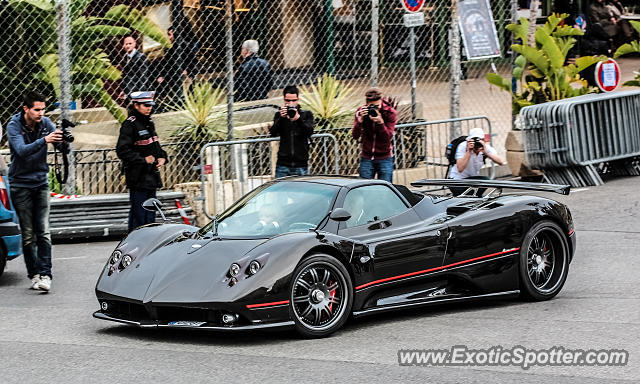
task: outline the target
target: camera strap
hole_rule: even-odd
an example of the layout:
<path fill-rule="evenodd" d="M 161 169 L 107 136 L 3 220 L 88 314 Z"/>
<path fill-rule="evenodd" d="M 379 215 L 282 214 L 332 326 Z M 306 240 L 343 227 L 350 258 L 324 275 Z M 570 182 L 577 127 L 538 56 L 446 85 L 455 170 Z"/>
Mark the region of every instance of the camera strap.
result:
<path fill-rule="evenodd" d="M 54 144 L 54 172 L 57 180 L 61 185 L 66 183 L 68 176 L 69 165 L 68 161 L 67 152 L 64 148 L 60 151 L 62 154 L 63 165 L 63 169 L 61 169 L 58 159 L 58 152 L 56 147 Z M 65 146 L 69 145 L 63 141 L 63 145 Z"/>

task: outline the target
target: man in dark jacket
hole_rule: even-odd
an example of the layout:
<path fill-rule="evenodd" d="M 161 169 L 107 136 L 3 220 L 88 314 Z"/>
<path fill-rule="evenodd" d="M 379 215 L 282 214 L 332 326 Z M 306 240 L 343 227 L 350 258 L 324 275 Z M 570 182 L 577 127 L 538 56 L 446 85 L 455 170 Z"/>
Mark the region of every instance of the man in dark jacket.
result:
<path fill-rule="evenodd" d="M 248 101 L 266 99 L 272 87 L 272 80 L 271 69 L 269 63 L 258 56 L 259 48 L 259 43 L 255 40 L 247 40 L 242 44 L 241 55 L 243 61 L 237 72 L 235 84 L 237 90 L 235 96 L 236 101 Z"/>
<path fill-rule="evenodd" d="M 130 202 L 131 206 L 128 225 L 129 232 L 140 226 L 155 222 L 155 212 L 146 211 L 142 206 L 143 201 L 156 196 L 156 189 L 162 187 L 159 169 L 166 164 L 168 157 L 160 145 L 154 123 L 150 117 L 152 108 L 155 104 L 153 100 L 154 92 L 135 92 L 131 94 L 132 104 L 129 109 L 129 115 L 121 127 L 116 149 L 117 155 L 123 162 L 127 188 L 130 188 Z"/>
<path fill-rule="evenodd" d="M 11 198 L 19 220 L 22 233 L 23 249 L 28 278 L 31 279 L 31 288 L 45 291 L 49 291 L 51 287 L 52 272 L 51 253 L 51 238 L 49 228 L 49 202 L 47 150 L 47 143 L 54 143 L 62 150 L 62 136 L 50 119 L 44 116 L 46 98 L 37 92 L 29 91 L 24 96 L 22 111 L 13 116 L 7 127 L 7 133 L 11 158 L 9 175 Z"/>
<path fill-rule="evenodd" d="M 356 110 L 352 135 L 355 140 L 361 139 L 361 158 L 359 175 L 364 178 L 373 179 L 377 175 L 378 179 L 386 180 L 392 183 L 393 171 L 393 155 L 392 140 L 396 123 L 396 111 L 388 101 L 382 99 L 382 94 L 379 88 L 375 87 L 368 90 L 365 94 L 366 104 Z"/>
<path fill-rule="evenodd" d="M 156 78 L 157 84 L 158 96 L 161 100 L 161 105 L 170 106 L 181 101 L 183 97 L 183 77 L 187 76 L 193 69 L 196 58 L 195 59 L 196 52 L 192 49 L 184 49 L 190 47 L 186 43 L 184 48 L 180 49 L 179 45 L 183 43 L 174 39 L 174 30 L 172 26 L 167 31 L 167 35 L 172 45 L 166 52 L 163 58 L 160 62 L 157 68 L 158 77 Z"/>
<path fill-rule="evenodd" d="M 308 163 L 310 139 L 314 129 L 314 119 L 311 112 L 300 109 L 298 104 L 299 94 L 297 87 L 293 86 L 288 86 L 283 89 L 284 100 L 284 104 L 274 116 L 274 122 L 270 129 L 270 133 L 272 137 L 280 136 L 280 141 L 275 176 L 278 178 L 291 175 L 304 175 L 308 174 Z"/>
<path fill-rule="evenodd" d="M 123 41 L 123 47 L 125 54 L 123 60 L 122 81 L 123 97 L 128 103 L 131 92 L 143 90 L 148 88 L 149 80 L 149 64 L 144 54 L 138 51 L 136 40 L 131 36 L 126 36 Z"/>

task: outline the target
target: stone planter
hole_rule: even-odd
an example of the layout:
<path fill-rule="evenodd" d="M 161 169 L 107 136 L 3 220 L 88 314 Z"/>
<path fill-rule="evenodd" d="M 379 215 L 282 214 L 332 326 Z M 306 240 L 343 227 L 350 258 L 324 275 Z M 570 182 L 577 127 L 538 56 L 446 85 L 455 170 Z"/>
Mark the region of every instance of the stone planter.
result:
<path fill-rule="evenodd" d="M 505 144 L 507 162 L 511 171 L 514 176 L 525 177 L 530 177 L 541 176 L 543 172 L 531 168 L 526 162 L 526 158 L 524 148 L 522 131 L 512 131 L 508 132 Z"/>

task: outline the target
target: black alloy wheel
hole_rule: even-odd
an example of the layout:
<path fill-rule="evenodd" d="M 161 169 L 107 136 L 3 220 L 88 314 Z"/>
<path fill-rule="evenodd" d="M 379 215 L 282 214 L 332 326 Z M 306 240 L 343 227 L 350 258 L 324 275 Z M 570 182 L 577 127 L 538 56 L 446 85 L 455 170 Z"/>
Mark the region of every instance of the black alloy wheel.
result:
<path fill-rule="evenodd" d="M 324 337 L 338 330 L 346 321 L 350 314 L 353 301 L 353 286 L 346 268 L 335 258 L 325 254 L 315 254 L 301 262 L 294 272 L 290 292 L 290 316 L 294 320 L 296 330 L 305 337 L 314 338 Z"/>
<path fill-rule="evenodd" d="M 537 301 L 548 300 L 557 295 L 562 288 L 567 278 L 569 265 L 569 250 L 567 238 L 561 228 L 556 224 L 550 221 L 541 221 L 533 226 L 527 234 L 520 251 L 520 279 L 521 293 L 525 298 Z"/>

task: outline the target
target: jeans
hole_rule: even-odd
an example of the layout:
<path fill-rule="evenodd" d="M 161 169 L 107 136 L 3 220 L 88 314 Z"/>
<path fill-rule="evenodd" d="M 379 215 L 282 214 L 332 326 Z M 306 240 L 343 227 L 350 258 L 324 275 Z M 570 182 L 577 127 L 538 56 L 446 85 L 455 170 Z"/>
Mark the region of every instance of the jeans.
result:
<path fill-rule="evenodd" d="M 379 160 L 373 160 L 362 158 L 360 160 L 360 164 L 359 173 L 360 177 L 368 179 L 374 179 L 377 173 L 377 178 L 383 180 L 390 182 L 392 182 L 393 172 L 393 157 Z"/>
<path fill-rule="evenodd" d="M 276 165 L 275 174 L 275 178 L 279 178 L 287 176 L 304 175 L 308 175 L 308 167 L 289 167 L 280 165 Z"/>
<path fill-rule="evenodd" d="M 155 222 L 156 212 L 154 211 L 148 211 L 142 207 L 143 202 L 148 199 L 156 197 L 156 189 L 138 189 L 130 188 L 130 202 L 131 206 L 129 214 L 128 227 L 128 232 L 132 231 L 140 226 Z"/>
<path fill-rule="evenodd" d="M 44 186 L 33 188 L 15 187 L 11 186 L 11 197 L 14 208 L 18 216 L 22 233 L 23 251 L 28 277 L 30 278 L 37 274 L 52 277 L 51 247 L 51 237 L 49 227 L 49 200 L 50 196 L 48 186 Z"/>
<path fill-rule="evenodd" d="M 449 187 L 450 190 L 454 196 L 458 196 L 468 189 L 467 187 Z M 489 180 L 489 178 L 485 176 L 472 176 L 461 180 L 473 179 L 476 180 Z M 476 195 L 478 196 L 482 196 L 486 190 L 486 188 L 478 188 L 477 194 Z"/>

